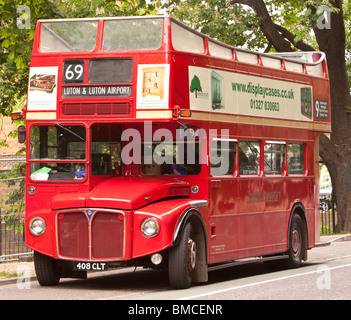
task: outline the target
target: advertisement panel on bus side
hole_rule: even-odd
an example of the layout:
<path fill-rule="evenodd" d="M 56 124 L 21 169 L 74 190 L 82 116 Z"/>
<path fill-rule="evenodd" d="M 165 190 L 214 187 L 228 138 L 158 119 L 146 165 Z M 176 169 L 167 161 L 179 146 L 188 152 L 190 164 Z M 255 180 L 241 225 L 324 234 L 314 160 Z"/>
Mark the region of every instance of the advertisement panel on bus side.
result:
<path fill-rule="evenodd" d="M 253 116 L 300 121 L 313 121 L 314 107 L 322 105 L 319 99 L 317 104 L 313 104 L 313 91 L 310 85 L 291 82 L 225 71 L 199 67 L 195 67 L 189 66 L 190 102 L 190 108 L 193 110 L 208 111 L 214 111 L 240 115 Z M 323 100 L 324 111 L 323 118 L 328 118 L 327 106 L 328 102 Z"/>

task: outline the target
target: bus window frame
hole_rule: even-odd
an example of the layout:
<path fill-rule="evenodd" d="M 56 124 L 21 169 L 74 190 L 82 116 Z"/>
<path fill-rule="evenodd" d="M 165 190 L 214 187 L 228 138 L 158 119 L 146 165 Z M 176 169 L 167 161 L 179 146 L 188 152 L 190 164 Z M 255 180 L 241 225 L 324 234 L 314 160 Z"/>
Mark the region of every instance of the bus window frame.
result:
<path fill-rule="evenodd" d="M 132 49 L 124 50 L 122 51 L 126 53 L 130 51 L 139 52 L 157 51 L 162 50 L 168 45 L 167 34 L 170 29 L 170 24 L 168 19 L 164 16 L 141 16 L 137 17 L 133 16 L 130 17 L 126 16 L 124 17 L 109 17 L 87 18 L 80 18 L 58 19 L 40 19 L 37 24 L 36 29 L 38 36 L 36 41 L 34 42 L 33 51 L 45 55 L 59 56 L 63 54 L 68 57 L 71 56 L 74 58 L 78 53 L 87 54 L 95 54 L 99 52 L 109 53 L 120 52 L 121 50 L 107 50 L 103 49 L 104 37 L 105 21 L 117 20 L 144 19 L 158 19 L 163 20 L 161 36 L 161 44 L 159 48 L 153 49 Z M 41 50 L 42 24 L 47 23 L 74 22 L 83 22 L 86 21 L 97 21 L 97 33 L 96 37 L 95 46 L 93 50 L 89 51 L 59 51 L 49 52 Z M 187 27 L 183 25 L 184 28 L 188 28 Z M 194 33 L 199 33 L 195 31 Z"/>
<path fill-rule="evenodd" d="M 84 18 L 80 19 L 58 19 L 54 20 L 48 19 L 40 20 L 38 21 L 39 31 L 39 35 L 38 39 L 37 48 L 36 48 L 39 53 L 46 55 L 48 54 L 53 55 L 63 55 L 61 54 L 77 56 L 77 53 L 93 53 L 98 50 L 101 45 L 100 41 L 101 35 L 101 23 L 104 21 L 98 18 Z M 77 50 L 67 51 L 43 51 L 41 48 L 42 34 L 42 30 L 43 26 L 47 23 L 61 23 L 63 22 L 66 23 L 87 22 L 91 21 L 89 22 L 97 21 L 96 34 L 94 49 L 86 51 L 88 50 L 81 51 Z M 46 25 L 45 27 L 49 29 Z"/>
<path fill-rule="evenodd" d="M 30 167 L 32 163 L 61 163 L 72 164 L 72 159 L 31 159 L 30 152 L 27 152 L 27 157 L 26 164 L 27 168 L 26 173 L 28 176 L 28 180 L 32 183 L 49 183 L 53 184 L 58 183 L 62 184 L 69 183 L 82 183 L 86 182 L 89 176 L 89 165 L 90 161 L 88 156 L 88 152 L 90 152 L 89 142 L 90 138 L 88 135 L 90 128 L 86 123 L 82 122 L 77 123 L 75 122 L 64 122 L 57 121 L 53 122 L 35 122 L 31 123 L 28 129 L 29 135 L 26 148 L 30 151 L 30 146 L 31 142 L 30 140 L 31 136 L 30 133 L 32 128 L 38 126 L 53 126 L 57 123 L 62 126 L 67 126 L 71 125 L 82 126 L 85 128 L 85 159 L 73 159 L 75 164 L 84 164 L 85 170 L 85 176 L 83 179 L 61 180 L 36 180 L 31 178 L 31 172 Z"/>
<path fill-rule="evenodd" d="M 288 153 L 286 156 L 286 168 L 287 176 L 293 176 L 291 177 L 302 176 L 307 176 L 309 172 L 308 171 L 308 149 L 307 142 L 297 141 L 289 141 L 285 144 L 287 145 L 286 152 L 287 154 L 288 152 L 288 145 L 291 144 L 298 144 L 303 146 L 303 173 L 289 173 L 288 170 Z"/>
<path fill-rule="evenodd" d="M 101 41 L 99 44 L 99 49 L 105 52 L 118 52 L 139 51 L 151 51 L 160 50 L 164 46 L 165 20 L 163 16 L 142 16 L 138 17 L 128 17 L 120 17 L 116 19 L 117 18 L 101 18 L 103 22 L 102 26 L 101 27 Z M 162 23 L 160 35 L 160 46 L 156 48 L 146 48 L 118 49 L 105 49 L 104 47 L 106 22 L 117 21 L 119 20 L 125 21 L 128 20 L 162 20 Z M 99 28 L 98 31 L 99 33 Z"/>
<path fill-rule="evenodd" d="M 287 176 L 287 147 L 288 143 L 285 141 L 277 141 L 265 140 L 263 143 L 263 167 L 262 169 L 266 177 L 272 177 Z M 265 156 L 266 152 L 265 148 L 267 144 L 276 145 L 283 145 L 285 146 L 283 154 L 283 160 L 281 164 L 281 173 L 268 173 L 265 169 Z M 276 153 L 274 152 L 269 152 L 272 153 Z"/>
<path fill-rule="evenodd" d="M 250 177 L 254 178 L 261 177 L 263 174 L 263 160 L 262 156 L 263 152 L 263 145 L 262 140 L 249 138 L 241 138 L 238 142 L 238 176 L 242 177 L 246 177 L 250 178 Z M 240 143 L 242 142 L 254 142 L 258 143 L 259 147 L 259 159 L 258 163 L 259 163 L 258 173 L 254 174 L 241 174 L 240 171 Z"/>
<path fill-rule="evenodd" d="M 209 176 L 212 177 L 219 177 L 223 178 L 236 177 L 238 176 L 238 160 L 239 143 L 238 139 L 234 138 L 213 138 L 209 139 L 208 149 L 209 161 L 208 167 L 209 171 Z M 211 159 L 212 145 L 214 141 L 225 141 L 232 142 L 236 143 L 235 148 L 235 153 L 233 161 L 233 174 L 219 175 L 212 174 L 212 169 L 211 165 L 212 165 Z"/>

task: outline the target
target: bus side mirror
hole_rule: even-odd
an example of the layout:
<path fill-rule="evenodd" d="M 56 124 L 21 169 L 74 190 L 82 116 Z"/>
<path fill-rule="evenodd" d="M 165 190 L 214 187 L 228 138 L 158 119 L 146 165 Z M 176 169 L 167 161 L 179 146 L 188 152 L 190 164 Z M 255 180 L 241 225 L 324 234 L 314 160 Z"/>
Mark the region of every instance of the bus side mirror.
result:
<path fill-rule="evenodd" d="M 18 142 L 20 143 L 24 143 L 26 140 L 26 127 L 24 125 L 20 125 L 18 128 Z"/>

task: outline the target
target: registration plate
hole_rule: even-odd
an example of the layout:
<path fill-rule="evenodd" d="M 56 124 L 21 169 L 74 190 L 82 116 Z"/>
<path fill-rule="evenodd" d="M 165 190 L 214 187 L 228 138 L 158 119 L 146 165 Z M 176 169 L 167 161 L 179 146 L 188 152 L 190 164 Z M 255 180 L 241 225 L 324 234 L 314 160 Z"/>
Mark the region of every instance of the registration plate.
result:
<path fill-rule="evenodd" d="M 108 270 L 108 263 L 100 262 L 76 262 L 75 264 L 74 262 L 73 268 L 74 270 L 89 271 L 104 271 Z"/>

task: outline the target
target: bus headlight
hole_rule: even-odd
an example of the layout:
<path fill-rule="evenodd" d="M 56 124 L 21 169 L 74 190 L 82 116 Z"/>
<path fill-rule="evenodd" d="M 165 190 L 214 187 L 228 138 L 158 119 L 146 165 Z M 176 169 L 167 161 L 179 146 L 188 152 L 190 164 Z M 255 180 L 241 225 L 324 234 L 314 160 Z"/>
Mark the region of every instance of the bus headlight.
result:
<path fill-rule="evenodd" d="M 29 229 L 32 234 L 36 236 L 40 236 L 41 235 L 45 232 L 46 228 L 46 224 L 44 219 L 40 217 L 36 217 L 32 219 L 29 224 Z"/>
<path fill-rule="evenodd" d="M 157 220 L 153 218 L 147 218 L 142 222 L 141 226 L 141 230 L 144 235 L 149 238 L 155 237 L 158 234 L 159 230 L 159 226 Z"/>

